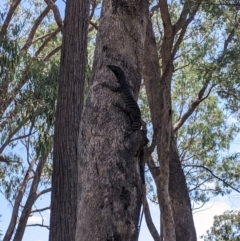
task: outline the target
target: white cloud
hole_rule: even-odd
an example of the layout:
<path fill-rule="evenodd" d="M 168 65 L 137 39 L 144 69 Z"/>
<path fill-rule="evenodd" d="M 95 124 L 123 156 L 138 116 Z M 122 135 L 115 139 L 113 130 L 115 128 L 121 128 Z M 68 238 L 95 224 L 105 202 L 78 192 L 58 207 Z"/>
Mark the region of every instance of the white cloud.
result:
<path fill-rule="evenodd" d="M 38 216 L 31 216 L 33 217 L 29 217 L 27 224 L 31 224 L 42 223 L 42 218 Z"/>

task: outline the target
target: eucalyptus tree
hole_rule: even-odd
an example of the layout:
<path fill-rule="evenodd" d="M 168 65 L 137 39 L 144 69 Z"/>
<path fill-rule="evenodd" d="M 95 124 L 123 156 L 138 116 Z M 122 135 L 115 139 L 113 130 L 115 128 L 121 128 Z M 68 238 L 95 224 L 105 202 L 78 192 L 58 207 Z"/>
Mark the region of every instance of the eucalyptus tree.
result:
<path fill-rule="evenodd" d="M 202 236 L 201 238 L 204 238 L 204 241 L 215 241 L 219 240 L 230 241 L 239 241 L 240 239 L 240 212 L 238 211 L 225 211 L 222 215 L 218 215 L 214 216 L 214 220 L 213 225 L 210 230 L 207 231 L 207 234 Z"/>
<path fill-rule="evenodd" d="M 59 80 L 59 84 L 57 104 L 56 119 L 54 128 L 54 141 L 53 164 L 51 209 L 50 232 L 50 241 L 71 240 L 75 240 L 76 222 L 78 174 L 77 144 L 79 132 L 79 126 L 83 106 L 84 96 L 85 73 L 87 57 L 87 41 L 89 14 L 89 1 L 75 0 L 66 2 L 65 18 L 63 32 L 63 42 L 61 54 Z"/>
<path fill-rule="evenodd" d="M 22 240 L 29 216 L 42 211 L 49 209 L 49 207 L 31 209 L 40 196 L 50 191 L 52 136 L 57 88 L 58 61 L 59 57 L 57 54 L 60 48 L 61 42 L 59 35 L 62 23 L 58 21 L 59 25 L 58 27 L 54 20 L 60 15 L 53 16 L 51 12 L 52 8 L 44 3 L 42 4 L 37 1 L 31 1 L 28 3 L 20 1 L 4 1 L 1 3 L 0 36 L 0 60 L 1 64 L 0 87 L 0 170 L 2 182 L 2 192 L 13 208 L 9 225 L 4 235 L 3 240 Z M 17 152 L 18 148 L 26 149 L 25 154 Z"/>
<path fill-rule="evenodd" d="M 76 240 L 138 240 L 138 222 L 141 203 L 142 185 L 139 173 L 139 162 L 136 153 L 139 143 L 138 136 L 140 131 L 132 132 L 132 124 L 128 114 L 121 110 L 120 106 L 125 104 L 121 100 L 122 93 L 111 91 L 110 85 L 116 86 L 117 79 L 106 65 L 114 65 L 120 67 L 124 72 L 128 82 L 126 91 L 131 94 L 130 87 L 136 102 L 141 82 L 143 47 L 145 36 L 145 29 L 148 13 L 148 1 L 115 1 L 105 0 L 102 4 L 102 11 L 98 31 L 92 73 L 89 85 L 89 89 L 80 125 L 78 148 L 79 175 L 78 184 L 79 188 L 78 205 L 78 215 Z"/>

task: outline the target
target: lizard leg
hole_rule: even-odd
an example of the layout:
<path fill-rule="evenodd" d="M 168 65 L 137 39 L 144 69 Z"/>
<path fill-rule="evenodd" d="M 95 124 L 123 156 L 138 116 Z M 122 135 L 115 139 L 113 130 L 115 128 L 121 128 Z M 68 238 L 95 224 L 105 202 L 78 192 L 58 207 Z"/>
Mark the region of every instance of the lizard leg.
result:
<path fill-rule="evenodd" d="M 121 92 L 121 87 L 119 83 L 112 83 L 106 82 L 102 82 L 101 85 L 110 89 L 111 91 L 116 92 Z"/>

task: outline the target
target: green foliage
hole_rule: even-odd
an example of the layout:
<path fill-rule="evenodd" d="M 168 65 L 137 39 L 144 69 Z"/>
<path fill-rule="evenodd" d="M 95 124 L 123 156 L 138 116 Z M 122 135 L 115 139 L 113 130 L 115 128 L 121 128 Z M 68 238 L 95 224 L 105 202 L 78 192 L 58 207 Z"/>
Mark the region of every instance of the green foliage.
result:
<path fill-rule="evenodd" d="M 31 1 L 31 4 L 21 4 L 14 13 L 5 35 L 1 37 L 0 42 L 0 149 L 0 166 L 1 192 L 10 202 L 14 202 L 16 196 L 30 163 L 33 159 L 37 160 L 32 170 L 36 170 L 38 160 L 52 149 L 53 142 L 52 138 L 53 132 L 58 84 L 59 58 L 59 53 L 55 54 L 51 58 L 47 57 L 53 50 L 61 44 L 61 35 L 56 30 L 57 26 L 51 12 L 40 24 L 35 33 L 34 37 L 30 42 L 30 47 L 23 49 L 29 38 L 33 25 L 35 21 L 46 7 L 45 3 L 38 1 Z M 52 153 L 50 152 L 46 161 L 39 188 L 49 187 L 51 178 L 51 173 Z M 10 2 L 5 0 L 2 6 L 6 7 L 1 14 L 0 25 L 0 29 L 6 17 Z M 27 185 L 27 193 L 31 187 L 32 176 Z M 51 36 L 50 40 L 47 36 Z"/>
<path fill-rule="evenodd" d="M 240 183 L 239 171 L 240 161 L 238 153 L 230 153 L 229 149 L 239 132 L 240 83 L 239 76 L 239 25 L 237 20 L 239 15 L 239 9 L 234 4 L 237 2 L 231 1 L 222 1 L 220 5 L 218 1 L 214 1 L 203 2 L 191 25 L 187 28 L 183 41 L 177 51 L 174 63 L 175 72 L 173 76 L 172 89 L 173 123 L 177 123 L 192 107 L 192 104 L 202 99 L 197 107 L 177 133 L 178 148 L 192 200 L 203 203 L 209 200 L 212 196 L 229 194 L 233 188 L 236 190 Z M 153 21 L 156 39 L 159 47 L 159 60 L 161 66 L 161 47 L 163 39 L 163 28 L 160 13 L 156 11 L 152 19 Z M 177 21 L 183 5 L 186 1 L 170 1 L 169 8 L 171 19 L 173 24 Z M 144 92 L 140 95 L 143 105 L 143 112 L 146 116 L 146 105 L 144 101 L 145 96 Z M 180 33 L 179 33 L 173 42 L 176 43 Z"/>
<path fill-rule="evenodd" d="M 207 231 L 207 234 L 202 236 L 201 238 L 204 238 L 204 241 L 239 241 L 240 239 L 240 211 L 225 211 L 222 215 L 216 216 L 214 216 L 214 221 L 213 225 L 210 230 Z"/>

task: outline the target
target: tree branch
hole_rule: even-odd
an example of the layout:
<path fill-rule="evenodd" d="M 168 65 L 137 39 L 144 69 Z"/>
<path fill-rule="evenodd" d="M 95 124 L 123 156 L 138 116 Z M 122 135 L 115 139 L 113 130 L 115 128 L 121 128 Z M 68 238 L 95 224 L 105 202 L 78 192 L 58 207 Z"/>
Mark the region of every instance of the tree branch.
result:
<path fill-rule="evenodd" d="M 146 197 L 145 197 L 144 210 L 145 218 L 147 226 L 154 240 L 154 241 L 158 241 L 160 240 L 160 236 L 152 220 L 151 214 L 149 208 L 148 202 Z"/>
<path fill-rule="evenodd" d="M 35 57 L 37 57 L 48 43 L 49 43 L 50 40 L 58 34 L 61 30 L 59 27 L 47 37 L 43 43 L 39 48 L 35 54 Z"/>
<path fill-rule="evenodd" d="M 46 208 L 32 210 L 31 213 L 40 212 L 42 212 L 50 209 L 50 205 L 49 207 L 44 207 Z"/>
<path fill-rule="evenodd" d="M 53 189 L 49 188 L 44 190 L 43 190 L 40 192 L 36 194 L 35 200 L 37 200 L 40 196 L 49 192 Z"/>
<path fill-rule="evenodd" d="M 168 37 L 172 35 L 172 27 L 170 15 L 168 9 L 168 7 L 167 0 L 159 0 L 160 11 L 163 22 L 165 35 Z"/>
<path fill-rule="evenodd" d="M 48 6 L 53 12 L 55 20 L 57 24 L 61 31 L 63 30 L 63 21 L 62 21 L 60 13 L 58 7 L 53 3 L 57 1 L 48 0 L 44 0 L 45 2 Z"/>
<path fill-rule="evenodd" d="M 13 241 L 21 241 L 27 224 L 27 221 L 31 212 L 32 207 L 36 199 L 36 192 L 40 181 L 43 168 L 49 154 L 50 150 L 47 150 L 44 154 L 39 160 L 36 170 L 34 174 L 33 180 L 31 186 L 27 199 L 20 217 L 19 222 L 14 235 Z"/>
<path fill-rule="evenodd" d="M 89 22 L 91 26 L 92 24 L 92 28 L 93 26 L 97 31 L 98 29 L 98 25 L 93 22 L 90 20 Z"/>
<path fill-rule="evenodd" d="M 52 56 L 61 50 L 62 45 L 61 45 L 57 47 L 53 50 L 47 55 L 44 57 L 43 61 L 45 61 L 45 62 L 49 60 Z"/>
<path fill-rule="evenodd" d="M 150 17 L 152 17 L 155 11 L 157 11 L 160 7 L 159 1 L 158 4 L 157 4 L 151 8 L 150 13 Z"/>
<path fill-rule="evenodd" d="M 50 229 L 48 225 L 38 224 L 29 224 L 25 226 L 30 227 L 36 227 L 36 226 L 48 228 L 46 229 L 50 230 Z"/>
<path fill-rule="evenodd" d="M 183 9 L 180 16 L 178 20 L 175 24 L 174 26 L 174 30 L 175 34 L 182 28 L 185 26 L 187 26 L 193 19 L 202 1 L 203 0 L 198 0 L 196 4 L 196 0 L 187 0 L 189 1 L 185 1 L 183 8 Z M 188 15 L 190 15 L 188 19 L 187 18 Z"/>
<path fill-rule="evenodd" d="M 7 230 L 5 235 L 3 239 L 3 241 L 7 241 L 11 240 L 16 224 L 18 216 L 19 207 L 25 192 L 29 178 L 31 177 L 31 173 L 33 168 L 36 161 L 36 158 L 35 158 L 33 159 L 32 159 L 31 163 L 29 166 L 25 176 L 20 187 L 14 202 L 12 214 L 10 222 Z"/>
<path fill-rule="evenodd" d="M 240 190 L 237 189 L 223 179 L 214 174 L 213 171 L 206 167 L 201 165 L 184 165 L 183 163 L 183 166 L 188 166 L 202 168 L 209 172 L 213 177 L 217 179 L 223 183 L 228 187 L 229 187 L 239 193 L 240 193 Z"/>
<path fill-rule="evenodd" d="M 2 37 L 7 33 L 7 29 L 12 18 L 12 16 L 14 13 L 19 4 L 20 4 L 21 0 L 14 0 L 11 5 L 6 18 L 2 26 L 2 28 L 0 32 L 0 37 Z"/>
<path fill-rule="evenodd" d="M 51 8 L 48 5 L 35 21 L 30 32 L 27 40 L 22 49 L 23 51 L 27 51 L 30 46 L 31 45 L 35 34 L 37 29 L 41 23 L 42 21 L 49 12 Z M 55 3 L 56 0 L 54 0 Z"/>
<path fill-rule="evenodd" d="M 204 98 L 203 96 L 208 86 L 208 84 L 205 84 L 199 91 L 197 96 L 190 106 L 186 113 L 174 124 L 173 129 L 174 132 L 178 132 L 177 131 L 186 121 L 193 113 L 195 110 L 199 105 L 199 104 L 207 98 L 208 98 L 209 94 L 210 94 L 212 89 L 215 85 L 212 85 L 208 92 L 206 96 Z"/>

